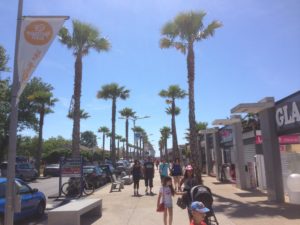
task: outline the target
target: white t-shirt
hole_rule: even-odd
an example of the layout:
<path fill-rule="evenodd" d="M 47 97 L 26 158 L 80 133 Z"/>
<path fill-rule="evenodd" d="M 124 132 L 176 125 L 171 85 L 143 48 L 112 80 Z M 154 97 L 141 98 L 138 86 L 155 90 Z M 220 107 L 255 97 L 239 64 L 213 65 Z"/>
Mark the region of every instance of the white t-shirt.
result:
<path fill-rule="evenodd" d="M 162 194 L 161 201 L 164 201 L 165 206 L 167 207 L 171 207 L 172 205 L 172 195 L 170 187 L 161 187 L 159 193 Z"/>

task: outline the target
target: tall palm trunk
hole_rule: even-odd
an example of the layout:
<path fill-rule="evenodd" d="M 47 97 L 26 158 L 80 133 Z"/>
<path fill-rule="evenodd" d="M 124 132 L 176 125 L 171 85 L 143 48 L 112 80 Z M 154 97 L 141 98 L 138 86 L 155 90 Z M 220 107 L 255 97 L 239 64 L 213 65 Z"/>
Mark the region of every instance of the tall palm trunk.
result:
<path fill-rule="evenodd" d="M 73 124 L 72 143 L 72 155 L 73 157 L 78 156 L 80 156 L 80 101 L 81 95 L 82 75 L 82 57 L 79 53 L 76 57 L 75 66 L 75 71 L 74 92 L 74 106 L 73 111 L 74 109 L 73 116 Z"/>
<path fill-rule="evenodd" d="M 123 141 L 122 151 L 122 155 L 124 159 L 125 157 L 127 160 L 127 156 L 125 152 L 125 145 Z"/>
<path fill-rule="evenodd" d="M 143 139 L 143 143 L 142 141 L 143 145 L 142 143 L 142 155 L 144 159 L 145 157 L 145 143 Z"/>
<path fill-rule="evenodd" d="M 38 142 L 36 158 L 36 166 L 38 173 L 38 177 L 40 174 L 40 166 L 41 158 L 43 143 L 43 130 L 44 120 L 45 110 L 43 105 L 40 111 L 39 129 L 38 134 Z"/>
<path fill-rule="evenodd" d="M 173 153 L 173 160 L 176 160 L 174 159 L 179 158 L 179 153 L 177 137 L 176 125 L 175 118 L 175 110 L 176 106 L 175 104 L 175 100 L 173 97 L 172 102 L 172 141 L 173 147 L 172 145 Z"/>
<path fill-rule="evenodd" d="M 202 169 L 201 171 L 202 158 L 198 150 L 197 135 L 196 127 L 195 112 L 194 90 L 195 71 L 194 70 L 194 57 L 193 42 L 190 41 L 188 45 L 187 63 L 188 77 L 188 83 L 189 91 L 188 89 L 189 99 L 189 115 L 190 137 L 190 147 L 193 160 L 193 164 L 195 168 L 195 174 L 199 183 L 202 184 L 202 175 L 201 177 Z"/>
<path fill-rule="evenodd" d="M 115 167 L 116 163 L 115 165 L 116 162 L 116 154 L 115 137 L 115 130 L 116 114 L 116 98 L 113 98 L 112 101 L 112 127 L 111 144 L 111 152 L 112 162 Z"/>
<path fill-rule="evenodd" d="M 128 158 L 128 140 L 129 126 L 129 122 L 127 117 L 126 120 L 126 158 Z"/>
<path fill-rule="evenodd" d="M 103 144 L 102 142 L 103 146 L 102 144 L 103 149 L 102 154 L 102 159 L 104 162 L 105 154 L 105 132 L 103 132 Z"/>
<path fill-rule="evenodd" d="M 167 146 L 167 138 L 165 138 L 165 149 L 166 161 L 169 162 L 169 156 Z"/>
<path fill-rule="evenodd" d="M 160 160 L 162 160 L 162 148 L 161 147 L 159 148 L 160 152 Z"/>

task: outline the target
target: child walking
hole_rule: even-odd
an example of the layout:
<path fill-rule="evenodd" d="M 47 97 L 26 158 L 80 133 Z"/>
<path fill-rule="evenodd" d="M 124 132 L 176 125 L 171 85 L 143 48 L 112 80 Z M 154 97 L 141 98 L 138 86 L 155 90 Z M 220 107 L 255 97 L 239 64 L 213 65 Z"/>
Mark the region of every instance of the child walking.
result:
<path fill-rule="evenodd" d="M 164 210 L 163 215 L 164 225 L 168 225 L 172 225 L 173 217 L 173 208 L 172 197 L 173 197 L 175 193 L 172 183 L 172 178 L 167 176 L 168 177 L 164 177 L 162 182 L 162 186 L 160 189 L 157 202 L 157 208 L 159 208 L 160 203 L 163 202 L 165 207 Z M 167 224 L 167 218 L 169 215 L 169 223 Z"/>

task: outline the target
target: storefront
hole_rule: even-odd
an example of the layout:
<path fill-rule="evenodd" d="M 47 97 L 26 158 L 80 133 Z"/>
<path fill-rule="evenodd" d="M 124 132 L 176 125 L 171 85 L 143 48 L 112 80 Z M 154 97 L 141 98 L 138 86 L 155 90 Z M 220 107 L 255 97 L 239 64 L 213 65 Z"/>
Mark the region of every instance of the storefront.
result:
<path fill-rule="evenodd" d="M 295 173 L 300 174 L 300 91 L 299 91 L 287 97 L 276 102 L 276 119 L 277 133 L 279 137 L 280 151 L 282 166 L 282 172 L 284 188 L 285 193 L 289 192 L 288 191 L 287 182 L 287 178 L 290 174 Z M 299 189 L 300 192 L 300 186 Z"/>
<path fill-rule="evenodd" d="M 225 178 L 225 179 L 230 181 L 235 182 L 235 177 L 234 160 L 233 141 L 233 131 L 232 126 L 223 126 L 219 131 L 220 148 L 221 154 L 222 164 L 221 173 Z M 222 174 L 223 172 L 226 174 Z"/>

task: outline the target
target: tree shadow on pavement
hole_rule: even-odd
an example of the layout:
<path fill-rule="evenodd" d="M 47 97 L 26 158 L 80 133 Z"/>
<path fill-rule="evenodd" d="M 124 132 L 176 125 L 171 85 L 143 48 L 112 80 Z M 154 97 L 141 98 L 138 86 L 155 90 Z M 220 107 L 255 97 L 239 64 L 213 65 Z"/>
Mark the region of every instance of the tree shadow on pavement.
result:
<path fill-rule="evenodd" d="M 82 217 L 81 215 L 81 219 L 80 224 L 83 225 L 90 225 L 94 223 L 102 217 L 96 216 L 89 216 L 91 215 L 87 216 L 83 215 Z"/>
<path fill-rule="evenodd" d="M 215 212 L 221 212 L 232 218 L 252 218 L 258 216 L 266 216 L 271 217 L 280 216 L 284 217 L 288 219 L 300 219 L 300 205 L 296 205 L 284 203 L 280 204 L 267 201 L 247 202 L 247 203 L 228 198 L 215 194 L 213 194 L 216 203 L 213 207 Z"/>
<path fill-rule="evenodd" d="M 39 218 L 35 217 L 30 217 L 32 218 L 22 220 L 14 224 L 19 225 L 47 225 L 47 217 L 46 213 L 43 217 Z"/>

